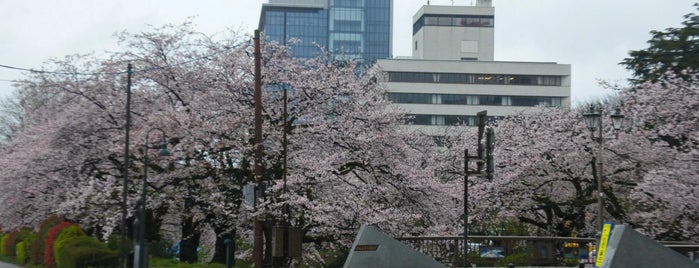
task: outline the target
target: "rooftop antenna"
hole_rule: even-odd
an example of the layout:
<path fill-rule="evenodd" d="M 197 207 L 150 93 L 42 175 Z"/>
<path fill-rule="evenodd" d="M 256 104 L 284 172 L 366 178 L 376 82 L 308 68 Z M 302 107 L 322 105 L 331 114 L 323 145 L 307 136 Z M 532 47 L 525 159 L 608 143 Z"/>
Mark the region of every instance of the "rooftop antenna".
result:
<path fill-rule="evenodd" d="M 430 5 L 430 1 L 428 0 L 427 1 L 427 5 Z"/>

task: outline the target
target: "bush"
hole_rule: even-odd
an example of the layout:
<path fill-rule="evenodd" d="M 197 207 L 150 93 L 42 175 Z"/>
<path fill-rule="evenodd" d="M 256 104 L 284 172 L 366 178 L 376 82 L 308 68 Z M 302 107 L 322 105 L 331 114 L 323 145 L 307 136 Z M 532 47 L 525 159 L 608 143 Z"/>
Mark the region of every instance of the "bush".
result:
<path fill-rule="evenodd" d="M 20 240 L 19 233 L 19 231 L 14 231 L 10 233 L 9 233 L 2 242 L 3 251 L 2 249 L 2 251 L 4 256 L 15 256 L 15 247 L 16 243 Z"/>
<path fill-rule="evenodd" d="M 155 258 L 173 258 L 175 257 L 170 250 L 171 246 L 172 248 L 172 243 L 165 240 L 159 240 L 152 242 L 149 246 L 149 251 L 151 256 Z"/>
<path fill-rule="evenodd" d="M 108 248 L 114 251 L 120 252 L 119 249 L 120 249 L 119 245 L 121 244 L 121 239 L 120 235 L 111 235 L 108 237 L 107 244 Z M 123 246 L 125 250 L 125 252 L 129 252 L 133 251 L 134 245 L 131 240 L 127 237 L 126 238 Z"/>
<path fill-rule="evenodd" d="M 54 251 L 53 249 L 55 240 L 62 230 L 67 227 L 74 224 L 70 222 L 64 221 L 53 227 L 47 232 L 46 237 L 44 241 L 44 245 L 43 264 L 46 266 L 51 267 L 55 265 Z"/>
<path fill-rule="evenodd" d="M 67 241 L 71 238 L 75 237 L 86 236 L 85 232 L 76 224 L 73 224 L 61 230 L 59 234 L 56 238 L 54 242 L 53 251 L 53 255 L 57 266 L 61 268 L 61 261 L 62 261 L 58 252 L 63 245 L 65 241 Z"/>
<path fill-rule="evenodd" d="M 57 259 L 61 260 L 57 267 L 60 268 L 87 267 L 115 267 L 119 262 L 119 254 L 117 251 L 111 250 L 107 247 L 107 244 L 100 241 L 93 237 L 87 236 L 77 236 L 68 238 L 62 241 L 60 248 L 57 252 Z"/>
<path fill-rule="evenodd" d="M 43 264 L 43 259 L 45 251 L 44 247 L 45 245 L 45 239 L 48 232 L 51 228 L 63 221 L 60 217 L 56 216 L 51 216 L 42 222 L 38 231 L 36 237 L 30 245 L 30 254 L 28 256 L 32 264 L 39 265 Z"/>
<path fill-rule="evenodd" d="M 0 236 L 0 255 L 5 256 L 6 256 L 5 251 L 5 246 L 4 246 L 7 239 L 9 235 L 10 234 L 2 234 L 4 235 Z"/>
<path fill-rule="evenodd" d="M 507 267 L 509 263 L 512 263 L 515 267 L 520 266 L 526 266 L 531 265 L 530 260 L 530 254 L 526 253 L 515 253 L 498 260 L 495 264 L 497 266 L 502 266 Z"/>
<path fill-rule="evenodd" d="M 26 257 L 26 251 L 25 242 L 22 241 L 16 244 L 16 259 L 18 264 L 24 264 Z"/>
<path fill-rule="evenodd" d="M 37 234 L 28 230 L 22 235 L 21 240 L 22 241 L 16 245 L 17 262 L 21 265 L 31 262 L 31 247 L 37 237 Z M 20 258 L 20 252 L 24 255 Z M 21 247 L 20 243 L 22 243 Z"/>
<path fill-rule="evenodd" d="M 93 267 L 117 267 L 119 262 L 119 255 L 117 252 L 107 249 L 106 247 L 101 249 L 97 248 L 83 247 L 74 247 L 63 250 L 68 253 L 64 257 L 62 265 L 57 267 L 66 268 Z"/>

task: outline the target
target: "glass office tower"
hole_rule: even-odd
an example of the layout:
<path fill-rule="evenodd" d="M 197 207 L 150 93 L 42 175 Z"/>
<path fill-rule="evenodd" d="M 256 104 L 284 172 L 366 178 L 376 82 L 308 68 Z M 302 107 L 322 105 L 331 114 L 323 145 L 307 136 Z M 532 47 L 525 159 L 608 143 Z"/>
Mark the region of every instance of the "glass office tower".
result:
<path fill-rule="evenodd" d="M 392 0 L 270 0 L 269 4 L 263 4 L 259 28 L 264 32 L 266 40 L 287 43 L 296 38 L 297 42 L 290 44 L 295 57 L 309 58 L 317 56 L 321 53 L 319 46 L 327 49 L 335 59 L 350 59 L 370 62 L 391 57 L 391 42 Z"/>

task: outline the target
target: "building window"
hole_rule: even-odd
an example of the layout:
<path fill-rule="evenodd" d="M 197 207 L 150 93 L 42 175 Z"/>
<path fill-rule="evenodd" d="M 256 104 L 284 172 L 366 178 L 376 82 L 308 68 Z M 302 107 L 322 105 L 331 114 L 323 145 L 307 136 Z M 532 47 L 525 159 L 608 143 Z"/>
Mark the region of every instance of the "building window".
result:
<path fill-rule="evenodd" d="M 444 115 L 422 114 L 408 114 L 406 124 L 413 125 L 423 125 L 442 126 L 446 125 L 453 126 L 457 125 L 468 126 L 473 126 L 477 125 L 477 117 L 470 115 Z M 486 119 L 487 121 L 491 121 L 497 118 L 492 116 L 487 116 Z"/>
<path fill-rule="evenodd" d="M 449 15 L 425 14 L 415 22 L 413 26 L 413 34 L 417 33 L 422 27 L 427 26 L 436 26 L 459 27 L 494 27 L 494 16 L 466 15 Z"/>
<path fill-rule="evenodd" d="M 402 104 L 426 104 L 449 105 L 477 105 L 500 106 L 526 106 L 530 107 L 537 106 L 548 106 L 561 107 L 563 97 L 533 96 L 512 96 L 488 95 L 445 94 L 415 93 L 403 93 L 393 92 L 387 94 L 387 99 L 393 103 Z"/>
<path fill-rule="evenodd" d="M 389 82 L 405 82 L 428 83 L 444 83 L 467 84 L 497 84 L 520 85 L 556 86 L 561 86 L 562 80 L 562 76 L 548 76 L 526 75 L 496 74 L 477 74 L 455 73 L 434 73 L 412 72 L 389 72 Z"/>

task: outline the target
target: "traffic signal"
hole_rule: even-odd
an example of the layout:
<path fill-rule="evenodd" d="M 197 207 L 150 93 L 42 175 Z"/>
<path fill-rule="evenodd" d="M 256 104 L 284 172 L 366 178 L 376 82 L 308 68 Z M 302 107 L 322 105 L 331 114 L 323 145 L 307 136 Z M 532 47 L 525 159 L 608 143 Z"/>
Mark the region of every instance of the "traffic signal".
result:
<path fill-rule="evenodd" d="M 487 128 L 486 133 L 486 178 L 490 180 L 492 180 L 493 176 L 494 166 L 494 160 L 493 153 L 495 145 L 495 134 L 493 128 Z"/>

